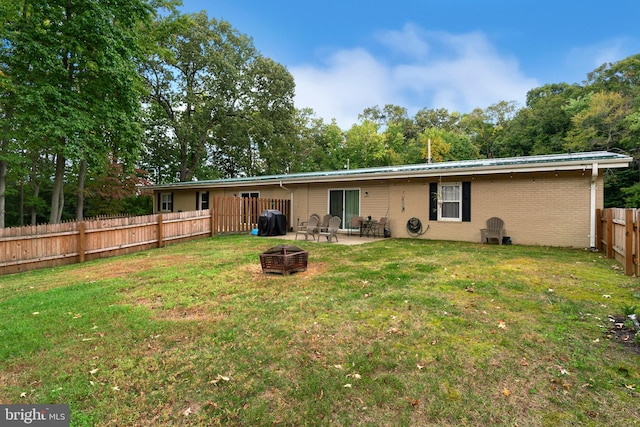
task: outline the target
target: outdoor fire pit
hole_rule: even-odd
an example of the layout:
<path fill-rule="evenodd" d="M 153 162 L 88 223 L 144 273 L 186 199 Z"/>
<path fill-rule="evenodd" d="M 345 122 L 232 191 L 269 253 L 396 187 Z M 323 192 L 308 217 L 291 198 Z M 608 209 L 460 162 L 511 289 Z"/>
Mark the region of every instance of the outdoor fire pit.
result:
<path fill-rule="evenodd" d="M 278 245 L 267 250 L 260 255 L 260 259 L 263 273 L 278 273 L 287 275 L 293 272 L 306 271 L 308 259 L 308 252 L 298 247 L 289 245 Z"/>

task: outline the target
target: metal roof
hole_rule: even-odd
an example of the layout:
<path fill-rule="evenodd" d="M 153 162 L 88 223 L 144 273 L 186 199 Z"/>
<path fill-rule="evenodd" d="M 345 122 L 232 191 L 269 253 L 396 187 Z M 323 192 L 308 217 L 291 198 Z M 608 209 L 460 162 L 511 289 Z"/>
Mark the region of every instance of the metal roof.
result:
<path fill-rule="evenodd" d="M 418 177 L 483 175 L 485 174 L 535 172 L 570 170 L 595 170 L 605 168 L 616 168 L 627 167 L 633 158 L 621 154 L 603 151 L 590 152 L 499 158 L 430 163 L 341 170 L 271 175 L 252 177 L 241 177 L 202 181 L 179 182 L 170 184 L 152 186 L 155 189 L 192 188 L 222 186 L 227 187 L 255 185 L 280 185 L 301 183 L 343 181 L 354 181 L 374 179 L 396 179 Z"/>

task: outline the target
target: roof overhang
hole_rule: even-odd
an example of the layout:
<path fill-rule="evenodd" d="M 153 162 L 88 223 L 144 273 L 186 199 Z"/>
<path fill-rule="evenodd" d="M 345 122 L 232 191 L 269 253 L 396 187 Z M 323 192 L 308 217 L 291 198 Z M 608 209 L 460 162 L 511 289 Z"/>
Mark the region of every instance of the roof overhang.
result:
<path fill-rule="evenodd" d="M 186 188 L 192 189 L 218 187 L 225 188 L 270 186 L 279 186 L 315 183 L 348 182 L 378 180 L 408 179 L 458 176 L 461 177 L 479 175 L 531 173 L 567 171 L 583 171 L 613 168 L 626 168 L 633 160 L 630 156 L 602 151 L 598 152 L 576 153 L 474 160 L 408 165 L 333 171 L 273 175 L 258 177 L 245 177 L 205 181 L 182 182 L 150 187 L 155 190 L 164 190 Z"/>

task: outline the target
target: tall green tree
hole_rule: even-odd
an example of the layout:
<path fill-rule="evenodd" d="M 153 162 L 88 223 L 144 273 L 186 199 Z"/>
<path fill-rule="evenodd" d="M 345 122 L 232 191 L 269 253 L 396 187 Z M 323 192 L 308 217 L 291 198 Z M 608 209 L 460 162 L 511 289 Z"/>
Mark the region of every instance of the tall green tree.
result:
<path fill-rule="evenodd" d="M 633 113 L 631 101 L 619 92 L 601 92 L 592 93 L 583 98 L 574 100 L 565 108 L 572 113 L 572 119 L 573 127 L 566 137 L 566 147 L 574 151 L 607 150 L 621 146 L 621 142 L 629 131 L 629 127 L 626 121 L 628 116 Z"/>
<path fill-rule="evenodd" d="M 55 223 L 61 220 L 64 203 L 64 191 L 67 174 L 75 170 L 79 208 L 77 215 L 82 216 L 83 185 L 87 170 L 109 155 L 130 159 L 136 156 L 140 133 L 138 124 L 140 85 L 135 59 L 139 57 L 137 25 L 152 15 L 152 8 L 146 0 L 112 0 L 107 2 L 90 0 L 25 0 L 17 3 L 17 7 L 7 7 L 11 0 L 2 0 L 2 10 L 9 13 L 3 26 L 1 62 L 8 81 L 6 93 L 11 99 L 9 110 L 13 112 L 10 124 L 16 140 L 23 144 L 21 151 L 28 152 L 38 150 L 43 142 L 55 155 L 55 163 L 49 221 Z"/>
<path fill-rule="evenodd" d="M 151 34 L 159 48 L 145 60 L 142 72 L 149 90 L 147 102 L 147 130 L 161 146 L 147 145 L 144 163 L 152 170 L 159 170 L 167 165 L 151 163 L 163 160 L 158 150 L 168 152 L 173 159 L 173 169 L 180 181 L 188 181 L 203 174 L 203 166 L 217 169 L 217 176 L 252 175 L 285 171 L 292 166 L 286 162 L 288 148 L 293 140 L 295 110 L 293 106 L 294 84 L 291 74 L 281 65 L 259 54 L 249 37 L 235 30 L 228 22 L 209 18 L 204 11 L 196 14 L 186 15 L 175 14 L 157 19 Z"/>

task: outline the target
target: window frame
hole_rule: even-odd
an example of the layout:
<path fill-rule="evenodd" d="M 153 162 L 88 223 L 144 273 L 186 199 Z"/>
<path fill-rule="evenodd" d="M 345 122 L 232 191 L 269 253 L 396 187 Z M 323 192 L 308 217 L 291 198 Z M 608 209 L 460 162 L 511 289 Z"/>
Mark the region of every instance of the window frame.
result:
<path fill-rule="evenodd" d="M 198 209 L 201 210 L 205 210 L 209 209 L 209 191 L 203 191 L 198 193 Z"/>
<path fill-rule="evenodd" d="M 437 219 L 438 221 L 447 222 L 462 222 L 462 204 L 463 200 L 462 187 L 462 182 L 448 182 L 444 183 L 438 183 L 438 206 L 437 210 L 438 214 Z M 444 216 L 443 207 L 445 203 L 452 204 L 457 204 L 457 217 L 449 216 Z M 443 187 L 451 187 L 457 189 L 457 199 L 444 200 L 445 191 L 443 191 Z"/>
<path fill-rule="evenodd" d="M 340 229 L 343 230 L 351 227 L 351 216 L 359 216 L 361 211 L 361 188 L 357 187 L 337 187 L 335 188 L 329 188 L 327 192 L 327 199 L 328 213 L 333 216 L 337 216 L 341 218 L 341 224 Z M 334 206 L 332 203 L 332 193 L 341 193 L 341 201 L 340 206 Z M 357 212 L 351 212 L 350 209 L 355 209 Z M 355 198 L 356 206 L 352 205 Z"/>
<path fill-rule="evenodd" d="M 159 206 L 160 208 L 160 212 L 173 212 L 173 193 L 169 192 L 163 192 L 161 193 L 160 194 L 160 201 Z"/>

